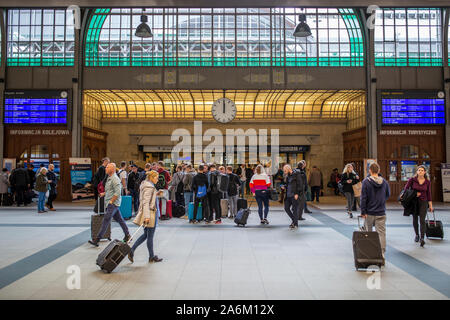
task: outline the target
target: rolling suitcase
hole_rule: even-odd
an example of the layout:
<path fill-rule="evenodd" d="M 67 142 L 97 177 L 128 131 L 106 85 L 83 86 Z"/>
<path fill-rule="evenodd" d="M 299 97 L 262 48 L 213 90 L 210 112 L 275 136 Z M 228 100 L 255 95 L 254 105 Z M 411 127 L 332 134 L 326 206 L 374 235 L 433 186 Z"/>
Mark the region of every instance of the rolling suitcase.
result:
<path fill-rule="evenodd" d="M 188 211 L 188 216 L 189 220 L 194 220 L 194 202 L 190 202 L 189 204 Z M 202 220 L 202 206 L 200 202 L 199 207 L 197 210 L 197 220 Z"/>
<path fill-rule="evenodd" d="M 239 211 L 241 209 L 246 209 L 248 208 L 248 204 L 246 199 L 244 198 L 239 198 L 237 201 L 237 210 Z"/>
<path fill-rule="evenodd" d="M 159 206 L 161 215 L 160 219 L 163 220 L 167 220 L 172 218 L 173 217 L 172 213 L 173 203 L 172 205 L 172 200 L 167 200 L 166 203 L 166 210 L 165 215 L 162 215 L 162 201 L 160 201 L 159 199 L 156 201 L 159 201 Z"/>
<path fill-rule="evenodd" d="M 223 218 L 228 216 L 228 199 L 221 199 L 220 202 L 221 213 L 221 217 Z"/>
<path fill-rule="evenodd" d="M 247 223 L 248 218 L 250 214 L 250 209 L 248 208 L 244 209 L 240 209 L 238 212 L 234 221 L 237 225 L 237 226 L 241 226 L 245 227 L 245 226 Z"/>
<path fill-rule="evenodd" d="M 100 253 L 97 259 L 96 263 L 104 272 L 111 273 L 120 263 L 123 259 L 131 250 L 129 244 L 135 236 L 143 226 L 142 224 L 132 236 L 127 243 L 120 240 L 115 239 L 109 243 L 107 247 Z"/>
<path fill-rule="evenodd" d="M 439 238 L 443 239 L 444 237 L 444 231 L 442 221 L 436 219 L 434 211 L 433 212 L 433 220 L 429 220 L 428 218 L 428 214 L 427 212 L 427 217 L 425 225 L 426 229 L 425 228 L 427 238 Z"/>
<path fill-rule="evenodd" d="M 94 212 L 98 214 L 103 213 L 104 213 L 104 197 L 98 197 L 95 204 L 94 208 Z"/>
<path fill-rule="evenodd" d="M 126 220 L 130 219 L 132 216 L 132 197 L 130 196 L 122 196 L 121 199 L 120 211 L 123 218 Z"/>
<path fill-rule="evenodd" d="M 362 269 L 366 269 L 370 266 L 375 265 L 380 268 L 385 264 L 382 252 L 379 236 L 376 231 L 365 231 L 360 225 L 360 217 L 358 217 L 358 223 L 359 231 L 354 231 L 352 239 L 354 256 L 354 261 L 356 270 Z"/>
<path fill-rule="evenodd" d="M 102 214 L 96 214 L 91 216 L 91 240 L 95 239 L 99 232 L 101 228 L 104 217 L 104 215 Z M 107 229 L 107 230 L 103 236 L 103 238 L 98 240 L 107 239 L 111 242 L 111 225 L 110 223 Z"/>
<path fill-rule="evenodd" d="M 172 211 L 173 217 L 179 218 L 185 215 L 185 207 L 176 203 L 173 203 L 172 207 Z"/>

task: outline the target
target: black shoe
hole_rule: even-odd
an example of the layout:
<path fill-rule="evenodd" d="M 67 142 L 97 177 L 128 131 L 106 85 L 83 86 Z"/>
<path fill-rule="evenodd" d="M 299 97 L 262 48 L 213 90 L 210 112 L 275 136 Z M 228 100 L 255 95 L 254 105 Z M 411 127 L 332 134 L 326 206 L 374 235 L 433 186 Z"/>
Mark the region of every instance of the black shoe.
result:
<path fill-rule="evenodd" d="M 128 258 L 132 264 L 134 261 L 134 255 L 133 251 L 130 251 L 128 255 Z"/>
<path fill-rule="evenodd" d="M 98 241 L 99 243 L 98 239 L 94 239 L 90 240 L 87 242 L 94 246 L 98 247 L 99 246 Z"/>
<path fill-rule="evenodd" d="M 291 229 L 295 229 L 293 228 L 295 227 L 293 223 L 292 222 L 290 226 L 289 224 L 289 228 Z"/>
<path fill-rule="evenodd" d="M 424 239 L 422 237 L 420 240 L 420 246 L 423 247 L 424 247 L 425 243 Z"/>
<path fill-rule="evenodd" d="M 160 262 L 164 259 L 157 257 L 159 256 L 154 256 L 154 257 L 149 259 L 149 262 Z"/>
<path fill-rule="evenodd" d="M 127 243 L 130 239 L 131 237 L 131 235 L 129 234 L 125 236 L 123 240 L 123 242 Z"/>
<path fill-rule="evenodd" d="M 417 234 L 414 241 L 417 242 L 421 241 L 420 240 L 419 234 L 418 236 Z"/>
<path fill-rule="evenodd" d="M 301 217 L 297 220 L 302 221 L 306 220 L 307 219 Z"/>
<path fill-rule="evenodd" d="M 265 223 L 264 219 L 263 218 L 260 222 L 261 225 L 264 225 Z"/>
<path fill-rule="evenodd" d="M 305 213 L 311 213 L 313 212 L 309 210 L 305 210 Z"/>
<path fill-rule="evenodd" d="M 264 219 L 264 223 L 268 225 L 269 223 L 270 222 L 266 219 Z"/>
<path fill-rule="evenodd" d="M 353 218 L 353 217 L 352 213 L 349 213 L 349 217 L 352 218 Z"/>

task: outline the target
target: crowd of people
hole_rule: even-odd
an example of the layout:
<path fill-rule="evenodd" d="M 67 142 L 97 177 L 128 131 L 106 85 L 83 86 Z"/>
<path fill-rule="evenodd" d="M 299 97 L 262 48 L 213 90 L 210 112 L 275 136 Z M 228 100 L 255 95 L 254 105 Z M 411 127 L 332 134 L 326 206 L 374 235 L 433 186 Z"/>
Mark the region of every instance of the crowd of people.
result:
<path fill-rule="evenodd" d="M 55 172 L 55 167 L 53 163 L 49 164 L 47 169 L 42 163 L 36 172 L 33 164 L 28 164 L 26 169 L 24 163 L 18 163 L 17 167 L 10 172 L 7 168 L 3 168 L 0 177 L 0 202 L 2 206 L 12 206 L 16 203 L 17 207 L 30 205 L 35 197 L 39 198 L 37 207 L 39 215 L 48 211 L 57 211 L 53 206 L 53 202 L 57 197 L 57 190 L 58 178 Z"/>

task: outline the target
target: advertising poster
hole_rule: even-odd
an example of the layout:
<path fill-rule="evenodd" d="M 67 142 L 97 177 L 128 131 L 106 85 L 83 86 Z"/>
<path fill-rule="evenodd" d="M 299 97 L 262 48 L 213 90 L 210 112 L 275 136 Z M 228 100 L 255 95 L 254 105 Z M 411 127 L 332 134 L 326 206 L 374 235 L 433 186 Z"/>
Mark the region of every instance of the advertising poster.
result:
<path fill-rule="evenodd" d="M 443 197 L 443 201 L 446 202 L 450 202 L 450 164 L 448 163 L 444 163 L 442 164 L 441 165 L 442 183 Z"/>
<path fill-rule="evenodd" d="M 392 182 L 396 182 L 397 180 L 397 161 L 389 161 L 389 181 Z"/>
<path fill-rule="evenodd" d="M 11 171 L 16 168 L 16 159 L 14 158 L 4 158 L 3 161 L 3 167 L 1 168 L 7 168 L 9 172 L 13 172 Z"/>
<path fill-rule="evenodd" d="M 92 167 L 90 158 L 69 158 L 71 173 L 72 195 L 72 200 L 76 201 L 84 199 L 93 199 L 94 195 L 91 183 L 92 181 Z"/>
<path fill-rule="evenodd" d="M 415 175 L 417 163 L 416 161 L 401 161 L 401 181 L 407 181 Z"/>
<path fill-rule="evenodd" d="M 369 168 L 372 163 L 377 162 L 377 159 L 364 159 L 364 177 L 367 177 L 369 174 Z"/>

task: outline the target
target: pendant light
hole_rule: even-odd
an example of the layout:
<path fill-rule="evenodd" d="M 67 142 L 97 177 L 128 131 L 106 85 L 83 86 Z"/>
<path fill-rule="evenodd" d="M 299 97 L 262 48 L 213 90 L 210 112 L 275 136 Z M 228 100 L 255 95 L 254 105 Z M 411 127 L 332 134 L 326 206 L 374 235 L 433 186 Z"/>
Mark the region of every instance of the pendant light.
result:
<path fill-rule="evenodd" d="M 304 8 L 303 10 L 302 8 L 302 12 L 299 16 L 299 24 L 297 25 L 293 34 L 294 37 L 306 38 L 312 35 L 311 30 L 307 23 L 306 22 L 306 14 L 303 13 Z"/>

